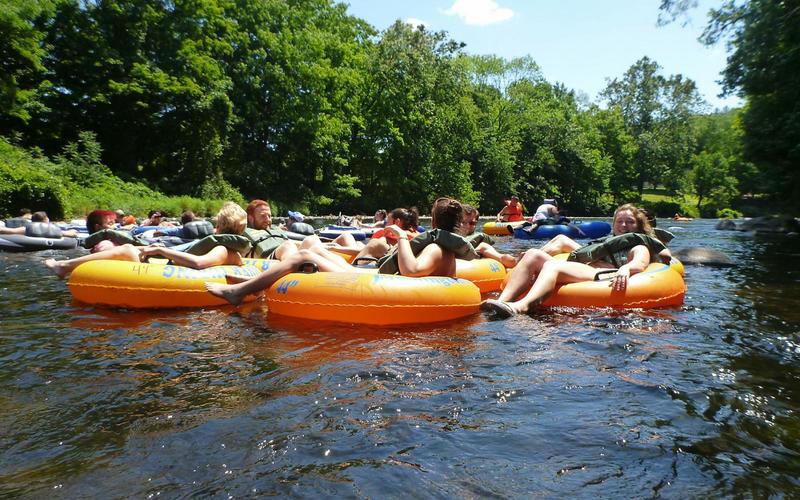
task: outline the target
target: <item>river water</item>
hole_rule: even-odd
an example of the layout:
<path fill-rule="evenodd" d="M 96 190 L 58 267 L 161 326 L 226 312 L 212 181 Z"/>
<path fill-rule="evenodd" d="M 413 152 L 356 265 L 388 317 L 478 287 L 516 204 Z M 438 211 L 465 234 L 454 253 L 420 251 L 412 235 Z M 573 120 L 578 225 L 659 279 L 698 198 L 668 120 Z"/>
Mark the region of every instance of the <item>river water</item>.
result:
<path fill-rule="evenodd" d="M 683 307 L 648 311 L 550 311 L 494 322 L 479 315 L 449 324 L 386 328 L 308 322 L 270 317 L 265 303 L 206 310 L 139 311 L 109 310 L 73 303 L 65 283 L 47 274 L 41 262 L 53 253 L 0 254 L 0 496 L 76 498 L 247 497 L 266 495 L 309 497 L 616 497 L 797 496 L 800 491 L 800 255 L 797 238 L 766 239 L 713 229 L 713 220 L 677 224 L 672 247 L 704 246 L 722 250 L 741 264 L 729 269 L 687 266 L 687 294 Z M 501 237 L 499 248 L 519 252 L 536 243 Z"/>

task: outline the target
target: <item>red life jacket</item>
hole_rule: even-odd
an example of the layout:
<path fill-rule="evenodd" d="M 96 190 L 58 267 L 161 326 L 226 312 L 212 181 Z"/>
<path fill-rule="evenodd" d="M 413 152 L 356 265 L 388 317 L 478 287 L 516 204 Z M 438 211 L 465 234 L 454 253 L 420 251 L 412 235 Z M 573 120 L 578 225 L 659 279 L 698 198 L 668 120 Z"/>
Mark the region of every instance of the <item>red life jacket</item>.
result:
<path fill-rule="evenodd" d="M 506 212 L 507 220 L 508 222 L 523 221 L 522 204 L 518 202 L 517 203 L 513 203 L 509 201 Z"/>

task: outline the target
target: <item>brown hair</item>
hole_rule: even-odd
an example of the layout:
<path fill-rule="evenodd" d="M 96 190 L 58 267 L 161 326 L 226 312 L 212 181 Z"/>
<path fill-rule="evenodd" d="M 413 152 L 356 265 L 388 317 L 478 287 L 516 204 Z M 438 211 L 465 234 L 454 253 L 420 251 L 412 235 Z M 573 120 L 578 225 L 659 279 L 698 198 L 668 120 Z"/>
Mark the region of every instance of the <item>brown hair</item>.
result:
<path fill-rule="evenodd" d="M 32 214 L 31 218 L 31 222 L 43 222 L 49 220 L 48 216 L 47 216 L 46 212 L 42 211 L 37 211 Z"/>
<path fill-rule="evenodd" d="M 463 218 L 464 210 L 460 202 L 454 199 L 446 197 L 442 197 L 435 200 L 432 207 L 432 227 L 442 229 L 451 232 L 455 232 L 459 227 Z"/>
<path fill-rule="evenodd" d="M 412 229 L 416 231 L 417 227 L 415 223 L 416 219 L 415 214 L 411 210 L 404 208 L 397 208 L 391 211 L 391 216 L 393 220 L 393 223 L 405 230 Z"/>
<path fill-rule="evenodd" d="M 255 199 L 250 201 L 246 208 L 247 217 L 252 218 L 256 209 L 261 206 L 270 206 L 268 202 L 264 200 L 259 199 Z"/>
<path fill-rule="evenodd" d="M 617 208 L 614 213 L 614 221 L 616 220 L 617 214 L 623 211 L 630 211 L 637 222 L 637 232 L 646 234 L 650 236 L 654 234 L 651 226 L 647 218 L 646 212 L 632 204 L 628 203 Z"/>
<path fill-rule="evenodd" d="M 192 210 L 186 209 L 182 214 L 180 220 L 182 225 L 192 221 L 196 220 L 196 216 Z"/>
<path fill-rule="evenodd" d="M 114 211 L 106 210 L 93 210 L 87 217 L 86 225 L 89 233 L 94 233 L 102 229 L 105 220 L 110 218 L 111 219 L 116 220 L 116 214 Z"/>

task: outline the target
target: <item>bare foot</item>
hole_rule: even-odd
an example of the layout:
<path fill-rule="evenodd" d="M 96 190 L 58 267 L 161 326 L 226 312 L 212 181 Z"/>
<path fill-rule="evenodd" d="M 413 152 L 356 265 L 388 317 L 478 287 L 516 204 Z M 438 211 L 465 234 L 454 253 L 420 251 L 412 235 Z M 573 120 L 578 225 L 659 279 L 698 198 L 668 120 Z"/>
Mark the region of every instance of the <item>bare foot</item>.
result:
<path fill-rule="evenodd" d="M 236 286 L 226 284 L 210 282 L 206 282 L 205 285 L 206 290 L 213 295 L 222 299 L 234 305 L 238 305 L 242 303 L 245 295 L 236 291 Z"/>
<path fill-rule="evenodd" d="M 502 301 L 495 299 L 489 299 L 481 303 L 481 309 L 486 312 L 500 319 L 506 319 L 522 312 L 514 308 L 512 303 Z"/>
<path fill-rule="evenodd" d="M 511 255 L 507 254 L 501 254 L 500 259 L 502 264 L 507 268 L 511 268 L 515 267 L 518 261 L 517 258 Z"/>
<path fill-rule="evenodd" d="M 236 284 L 245 282 L 250 280 L 253 277 L 231 274 L 227 274 L 227 272 L 225 276 L 227 284 Z"/>
<path fill-rule="evenodd" d="M 60 262 L 51 258 L 44 261 L 44 265 L 60 279 L 65 279 L 69 273 L 69 269 Z"/>

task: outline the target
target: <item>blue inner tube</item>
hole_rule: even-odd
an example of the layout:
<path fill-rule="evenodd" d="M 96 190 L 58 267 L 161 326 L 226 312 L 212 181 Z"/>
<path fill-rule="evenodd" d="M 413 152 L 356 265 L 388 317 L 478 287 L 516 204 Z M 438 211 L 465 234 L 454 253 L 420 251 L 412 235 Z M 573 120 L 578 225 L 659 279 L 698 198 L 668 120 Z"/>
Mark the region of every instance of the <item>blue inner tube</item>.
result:
<path fill-rule="evenodd" d="M 611 233 L 612 228 L 610 223 L 603 221 L 590 221 L 577 224 L 579 229 L 583 232 L 585 238 L 593 239 L 600 238 Z"/>
<path fill-rule="evenodd" d="M 345 232 L 351 234 L 355 240 L 360 241 L 368 238 L 365 232 L 359 229 L 345 226 L 328 226 L 319 232 L 319 236 L 325 238 L 334 239 Z"/>
<path fill-rule="evenodd" d="M 530 227 L 522 227 L 514 229 L 514 237 L 520 239 L 550 239 L 560 234 L 575 238 L 579 237 L 579 233 L 575 227 L 561 224 L 557 225 L 545 225 L 539 226 L 533 231 L 527 231 Z"/>
<path fill-rule="evenodd" d="M 609 234 L 611 230 L 611 226 L 608 222 L 600 221 L 592 221 L 568 225 L 563 224 L 555 225 L 544 225 L 540 226 L 534 231 L 526 231 L 524 227 L 514 229 L 514 237 L 521 239 L 550 239 L 560 234 L 562 234 L 574 239 L 586 238 L 591 239 L 599 238 Z"/>
<path fill-rule="evenodd" d="M 15 234 L 0 235 L 0 251 L 15 252 L 25 252 L 47 250 L 65 250 L 77 248 L 78 240 L 75 238 L 68 237 L 56 238 L 50 238 L 32 237 Z"/>

